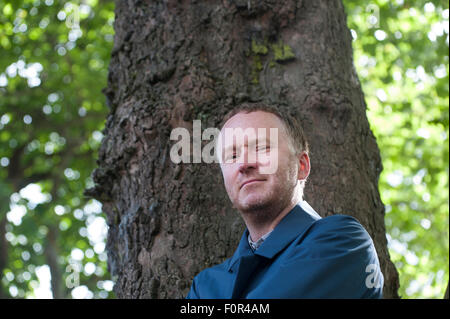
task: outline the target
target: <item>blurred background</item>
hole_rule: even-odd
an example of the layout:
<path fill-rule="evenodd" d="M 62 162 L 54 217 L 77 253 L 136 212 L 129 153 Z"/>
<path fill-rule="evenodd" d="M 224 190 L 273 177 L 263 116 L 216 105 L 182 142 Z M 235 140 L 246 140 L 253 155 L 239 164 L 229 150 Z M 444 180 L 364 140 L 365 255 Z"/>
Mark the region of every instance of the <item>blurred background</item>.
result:
<path fill-rule="evenodd" d="M 0 298 L 114 298 L 113 279 L 108 273 L 105 246 L 107 227 L 100 203 L 83 195 L 85 189 L 94 186 L 90 175 L 96 165 L 97 152 L 103 136 L 102 132 L 108 111 L 102 89 L 106 86 L 109 59 L 114 39 L 114 1 L 92 0 L 60 1 L 54 0 L 0 0 Z M 449 100 L 449 2 L 412 0 L 374 1 L 364 4 L 360 1 L 343 0 L 353 40 L 354 61 L 366 98 L 368 118 L 380 149 L 384 167 L 379 184 L 381 196 L 386 208 L 386 225 L 389 250 L 400 276 L 400 295 L 404 298 L 442 298 L 447 287 L 449 276 Z"/>

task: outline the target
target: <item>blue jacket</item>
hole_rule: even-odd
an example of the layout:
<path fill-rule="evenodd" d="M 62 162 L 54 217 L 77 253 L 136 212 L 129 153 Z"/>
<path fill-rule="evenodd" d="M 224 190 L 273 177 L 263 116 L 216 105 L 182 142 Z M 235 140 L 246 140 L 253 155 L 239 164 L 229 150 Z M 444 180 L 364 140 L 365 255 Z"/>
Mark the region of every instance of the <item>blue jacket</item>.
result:
<path fill-rule="evenodd" d="M 248 242 L 248 229 L 244 232 L 234 256 L 221 264 L 204 270 L 195 277 L 187 297 L 189 299 L 249 298 L 253 299 L 276 298 L 382 298 L 383 276 L 380 271 L 378 258 L 371 238 L 358 221 L 352 217 L 344 215 L 335 215 L 324 218 L 297 205 L 285 216 L 256 251 L 252 251 Z"/>

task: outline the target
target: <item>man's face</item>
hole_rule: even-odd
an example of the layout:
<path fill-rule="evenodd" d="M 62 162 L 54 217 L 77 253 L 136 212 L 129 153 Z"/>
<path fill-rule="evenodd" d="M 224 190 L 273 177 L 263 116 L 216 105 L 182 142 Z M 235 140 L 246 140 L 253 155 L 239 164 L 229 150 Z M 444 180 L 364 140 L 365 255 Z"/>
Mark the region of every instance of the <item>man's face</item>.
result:
<path fill-rule="evenodd" d="M 221 138 L 223 142 L 221 168 L 227 193 L 235 208 L 242 212 L 249 212 L 263 209 L 283 207 L 291 201 L 298 181 L 303 175 L 305 179 L 309 172 L 309 159 L 306 154 L 307 166 L 307 171 L 305 176 L 305 168 L 301 160 L 305 161 L 305 156 L 296 156 L 293 149 L 290 145 L 288 136 L 283 123 L 277 116 L 271 113 L 259 111 L 248 113 L 239 113 L 235 115 L 226 122 L 221 131 Z M 255 134 L 249 134 L 242 139 L 236 138 L 226 138 L 227 130 L 234 129 L 236 131 L 255 132 Z M 270 128 L 277 130 L 277 141 L 271 140 Z M 262 134 L 258 134 L 258 129 L 266 131 L 265 138 L 260 138 Z M 268 170 L 269 166 L 275 164 L 277 170 Z M 263 173 L 268 171 L 272 171 L 269 175 Z"/>

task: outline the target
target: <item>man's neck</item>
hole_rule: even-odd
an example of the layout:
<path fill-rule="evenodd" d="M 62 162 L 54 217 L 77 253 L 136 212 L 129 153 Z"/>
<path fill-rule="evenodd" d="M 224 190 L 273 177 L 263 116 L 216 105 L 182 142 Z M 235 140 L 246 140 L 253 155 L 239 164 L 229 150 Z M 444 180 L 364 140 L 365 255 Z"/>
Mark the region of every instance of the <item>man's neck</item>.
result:
<path fill-rule="evenodd" d="M 262 222 L 256 218 L 251 218 L 257 214 L 259 212 L 253 212 L 250 214 L 242 214 L 245 223 L 250 234 L 251 240 L 254 242 L 258 241 L 262 236 L 273 230 L 286 215 L 294 208 L 298 201 L 294 200 L 288 204 L 285 208 L 280 210 L 278 214 L 275 212 L 273 212 L 269 215 L 276 216 L 269 220 Z"/>

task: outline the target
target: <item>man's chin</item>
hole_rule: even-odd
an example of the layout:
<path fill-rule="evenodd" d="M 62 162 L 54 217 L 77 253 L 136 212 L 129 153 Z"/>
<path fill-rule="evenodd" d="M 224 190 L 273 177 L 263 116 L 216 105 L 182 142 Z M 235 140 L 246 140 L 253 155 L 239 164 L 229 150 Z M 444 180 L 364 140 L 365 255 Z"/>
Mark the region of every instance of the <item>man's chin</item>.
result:
<path fill-rule="evenodd" d="M 236 206 L 238 210 L 244 213 L 249 212 L 247 213 L 255 212 L 267 209 L 270 205 L 271 201 L 269 200 L 270 199 L 257 197 L 258 198 L 246 198 L 246 200 L 242 202 L 237 205 Z"/>

